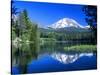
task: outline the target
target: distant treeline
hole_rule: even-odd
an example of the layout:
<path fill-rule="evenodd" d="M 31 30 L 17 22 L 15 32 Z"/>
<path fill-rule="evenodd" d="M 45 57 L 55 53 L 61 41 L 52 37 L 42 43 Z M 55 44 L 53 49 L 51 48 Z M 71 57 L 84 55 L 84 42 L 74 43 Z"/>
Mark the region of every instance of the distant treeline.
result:
<path fill-rule="evenodd" d="M 44 31 L 40 32 L 40 37 L 43 38 L 52 38 L 56 40 L 57 41 L 78 41 L 76 40 L 81 41 L 85 41 L 89 42 L 90 41 L 92 43 L 96 43 L 92 40 L 96 37 L 94 37 L 94 33 L 92 31 L 86 32 L 69 32 L 71 31 L 64 33 L 66 32 L 58 32 L 54 31 L 50 32 L 52 31 L 48 32 L 42 32 Z"/>

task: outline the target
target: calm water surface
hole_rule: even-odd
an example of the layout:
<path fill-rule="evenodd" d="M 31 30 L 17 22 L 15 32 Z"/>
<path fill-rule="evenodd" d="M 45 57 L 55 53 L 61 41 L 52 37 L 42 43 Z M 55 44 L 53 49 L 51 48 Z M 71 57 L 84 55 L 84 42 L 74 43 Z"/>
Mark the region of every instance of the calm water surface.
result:
<path fill-rule="evenodd" d="M 95 69 L 97 68 L 97 55 L 93 53 L 81 53 L 71 52 L 67 53 L 69 52 L 64 52 L 63 47 L 67 45 L 64 43 L 65 44 L 58 43 L 60 44 L 48 44 L 42 45 L 41 44 L 40 49 L 39 51 L 35 51 L 33 52 L 34 47 L 33 46 L 31 47 L 27 45 L 26 47 L 25 45 L 20 49 L 22 50 L 23 48 L 23 52 L 21 54 L 22 59 L 23 59 L 21 63 L 24 63 L 25 62 L 27 63 L 27 73 L 35 73 L 50 72 L 66 71 L 82 70 Z M 20 63 L 17 61 L 21 60 L 20 57 L 20 55 L 17 55 L 18 56 L 14 56 L 12 62 L 12 74 L 19 74 L 21 69 L 21 68 L 18 64 Z M 25 54 L 25 49 L 29 49 L 28 51 L 31 51 L 30 49 L 32 49 L 32 51 L 31 53 L 29 52 L 30 53 L 26 52 Z M 15 50 L 16 51 L 16 47 Z M 16 52 L 14 53 L 16 54 Z M 27 62 L 25 61 L 27 61 L 29 62 Z"/>

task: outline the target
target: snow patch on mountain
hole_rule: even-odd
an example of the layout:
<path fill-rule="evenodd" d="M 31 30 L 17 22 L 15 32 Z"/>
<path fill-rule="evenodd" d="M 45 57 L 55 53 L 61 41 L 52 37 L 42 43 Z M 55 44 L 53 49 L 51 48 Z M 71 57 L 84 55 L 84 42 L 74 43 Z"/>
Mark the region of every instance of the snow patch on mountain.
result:
<path fill-rule="evenodd" d="M 90 28 L 89 24 L 88 26 L 85 26 L 86 29 Z"/>

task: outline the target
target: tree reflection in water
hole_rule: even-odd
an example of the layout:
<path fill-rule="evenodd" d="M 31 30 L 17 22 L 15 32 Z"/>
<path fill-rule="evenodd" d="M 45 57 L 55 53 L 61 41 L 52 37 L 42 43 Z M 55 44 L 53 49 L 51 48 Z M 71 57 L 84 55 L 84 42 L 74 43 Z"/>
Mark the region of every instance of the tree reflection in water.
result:
<path fill-rule="evenodd" d="M 22 43 L 20 47 L 16 48 L 13 47 L 13 52 L 12 52 L 12 66 L 18 66 L 20 68 L 20 73 L 26 73 L 27 72 L 27 65 L 32 59 L 37 59 L 37 56 L 38 56 L 38 49 L 39 49 L 39 47 L 36 47 L 36 45 L 34 45 L 34 43 L 26 44 L 25 43 Z M 38 45 L 37 46 L 38 46 Z"/>

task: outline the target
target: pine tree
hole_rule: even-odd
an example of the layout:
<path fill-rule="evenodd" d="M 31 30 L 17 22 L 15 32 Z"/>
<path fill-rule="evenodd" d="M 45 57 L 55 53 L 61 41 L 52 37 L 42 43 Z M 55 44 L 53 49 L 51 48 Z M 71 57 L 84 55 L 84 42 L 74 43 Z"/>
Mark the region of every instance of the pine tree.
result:
<path fill-rule="evenodd" d="M 88 26 L 89 24 L 91 29 L 94 33 L 94 37 L 95 36 L 93 40 L 94 40 L 94 43 L 97 43 L 97 6 L 93 6 L 87 5 L 89 6 L 84 6 L 83 9 L 84 14 L 85 12 L 86 17 L 86 19 L 85 17 L 87 24 L 88 22 Z"/>

